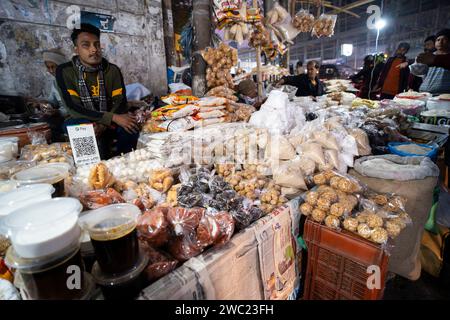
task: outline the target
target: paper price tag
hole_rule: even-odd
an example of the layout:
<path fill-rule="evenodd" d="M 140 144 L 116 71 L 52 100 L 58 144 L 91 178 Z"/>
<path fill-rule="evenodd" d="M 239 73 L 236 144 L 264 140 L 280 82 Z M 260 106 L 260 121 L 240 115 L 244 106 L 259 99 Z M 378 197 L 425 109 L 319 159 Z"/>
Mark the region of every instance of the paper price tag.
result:
<path fill-rule="evenodd" d="M 71 146 L 72 147 L 74 159 L 77 166 L 82 166 L 86 165 L 95 164 L 101 161 L 96 139 L 94 129 L 92 124 L 79 124 L 81 125 L 68 126 L 67 129 Z"/>

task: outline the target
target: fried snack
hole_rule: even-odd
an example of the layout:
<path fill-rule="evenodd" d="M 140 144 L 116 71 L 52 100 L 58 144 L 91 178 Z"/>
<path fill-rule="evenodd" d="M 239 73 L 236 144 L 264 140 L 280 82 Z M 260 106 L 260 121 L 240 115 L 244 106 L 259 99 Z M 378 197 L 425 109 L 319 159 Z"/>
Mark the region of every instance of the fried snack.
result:
<path fill-rule="evenodd" d="M 301 213 L 307 216 L 311 214 L 314 208 L 313 206 L 308 203 L 303 203 L 300 207 L 300 209 Z"/>
<path fill-rule="evenodd" d="M 330 208 L 330 214 L 337 217 L 341 217 L 343 214 L 348 212 L 345 204 L 338 202 L 339 203 L 332 204 Z"/>
<path fill-rule="evenodd" d="M 317 208 L 326 212 L 329 211 L 329 210 L 331 206 L 331 201 L 325 198 L 320 197 L 317 202 Z"/>
<path fill-rule="evenodd" d="M 325 218 L 326 217 L 326 213 L 322 210 L 318 209 L 314 209 L 311 215 L 314 221 L 321 223 Z"/>
<path fill-rule="evenodd" d="M 350 217 L 349 217 L 344 220 L 343 225 L 346 230 L 354 232 L 357 230 L 359 224 L 357 219 Z"/>
<path fill-rule="evenodd" d="M 316 205 L 317 201 L 319 197 L 319 193 L 314 191 L 311 191 L 307 192 L 305 200 L 307 203 L 313 206 Z"/>
<path fill-rule="evenodd" d="M 322 185 L 318 187 L 316 191 L 321 195 L 322 194 L 328 192 L 334 192 L 335 190 L 331 187 L 327 185 Z"/>
<path fill-rule="evenodd" d="M 369 198 L 369 200 L 373 201 L 374 203 L 380 206 L 383 206 L 387 204 L 388 202 L 388 197 L 385 195 L 379 194 L 375 196 Z"/>
<path fill-rule="evenodd" d="M 115 181 L 115 180 L 112 174 L 104 163 L 99 163 L 96 165 L 91 169 L 88 181 L 89 181 L 89 187 L 95 190 L 100 189 L 104 189 L 113 185 Z"/>
<path fill-rule="evenodd" d="M 404 220 L 399 217 L 391 219 L 390 218 L 389 222 L 396 224 L 402 229 L 404 229 L 406 226 L 406 222 L 405 224 Z"/>
<path fill-rule="evenodd" d="M 338 218 L 337 217 L 332 215 L 328 215 L 325 219 L 325 225 L 333 229 L 339 229 L 339 227 L 340 223 Z"/>
<path fill-rule="evenodd" d="M 386 230 L 388 234 L 388 236 L 392 238 L 396 238 L 400 233 L 402 229 L 401 226 L 393 221 L 386 221 Z"/>
<path fill-rule="evenodd" d="M 363 223 L 362 223 L 358 225 L 357 230 L 358 234 L 364 238 L 368 239 L 369 238 L 370 238 L 372 232 L 370 228 L 367 224 Z"/>
<path fill-rule="evenodd" d="M 369 214 L 366 221 L 369 227 L 372 228 L 382 227 L 383 225 L 383 219 L 379 216 L 376 214 Z"/>
<path fill-rule="evenodd" d="M 323 185 L 327 183 L 327 180 L 325 174 L 321 173 L 317 174 L 313 177 L 314 184 L 315 183 L 317 185 Z"/>
<path fill-rule="evenodd" d="M 378 227 L 372 231 L 370 238 L 373 241 L 380 244 L 385 243 L 388 239 L 388 233 L 384 228 Z"/>
<path fill-rule="evenodd" d="M 332 178 L 336 177 L 337 176 L 336 173 L 331 170 L 326 170 L 323 174 L 325 177 L 328 183 L 329 182 L 330 182 Z"/>
<path fill-rule="evenodd" d="M 334 191 L 326 191 L 328 192 L 324 192 L 320 197 L 328 200 L 332 203 L 334 203 L 338 201 L 338 196 L 336 192 Z"/>
<path fill-rule="evenodd" d="M 171 170 L 167 169 L 162 169 L 160 170 L 155 170 L 152 174 L 151 178 L 149 179 L 149 183 L 152 188 L 160 192 L 164 193 L 168 191 L 171 187 L 173 185 L 174 179 Z"/>

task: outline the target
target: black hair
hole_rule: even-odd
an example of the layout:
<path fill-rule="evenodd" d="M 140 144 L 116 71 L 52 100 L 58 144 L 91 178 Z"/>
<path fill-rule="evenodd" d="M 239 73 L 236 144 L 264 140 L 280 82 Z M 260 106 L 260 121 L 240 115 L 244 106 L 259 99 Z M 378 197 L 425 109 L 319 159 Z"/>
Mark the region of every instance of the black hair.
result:
<path fill-rule="evenodd" d="M 431 41 L 435 42 L 436 41 L 436 37 L 435 35 L 431 35 L 427 37 L 424 41 L 424 43 L 429 42 L 427 41 Z"/>
<path fill-rule="evenodd" d="M 441 36 L 445 36 L 446 37 L 450 40 L 450 29 L 443 29 L 439 31 L 436 35 L 436 39 Z"/>
<path fill-rule="evenodd" d="M 397 50 L 403 48 L 407 50 L 411 49 L 410 48 L 410 44 L 405 42 L 401 42 L 398 46 Z"/>
<path fill-rule="evenodd" d="M 78 35 L 82 33 L 83 32 L 89 33 L 95 35 L 99 38 L 100 38 L 100 30 L 96 27 L 90 24 L 84 23 L 82 23 L 79 29 L 73 29 L 71 36 L 72 41 L 74 45 L 76 45 L 76 41 L 78 37 Z"/>
<path fill-rule="evenodd" d="M 303 66 L 303 62 L 301 61 L 299 61 L 296 63 L 296 67 L 302 67 Z"/>
<path fill-rule="evenodd" d="M 307 66 L 313 64 L 316 69 L 319 69 L 320 67 L 320 65 L 318 61 L 314 60 L 310 60 L 309 62 L 308 60 Z"/>

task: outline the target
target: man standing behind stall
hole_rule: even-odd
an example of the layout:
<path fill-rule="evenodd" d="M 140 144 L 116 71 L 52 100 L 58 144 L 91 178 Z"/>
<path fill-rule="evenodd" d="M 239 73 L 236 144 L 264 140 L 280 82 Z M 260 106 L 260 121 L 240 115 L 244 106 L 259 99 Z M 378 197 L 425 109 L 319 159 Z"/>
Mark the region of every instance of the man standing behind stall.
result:
<path fill-rule="evenodd" d="M 381 90 L 381 95 L 380 99 L 392 99 L 399 93 L 403 92 L 407 89 L 408 85 L 409 75 L 409 68 L 403 64 L 407 61 L 406 54 L 409 50 L 410 46 L 408 43 L 400 43 L 396 51 L 394 56 L 390 57 L 387 61 L 381 72 L 378 82 L 377 87 L 374 91 L 378 91 Z"/>
<path fill-rule="evenodd" d="M 138 128 L 135 118 L 127 113 L 128 110 L 125 87 L 120 69 L 103 58 L 100 43 L 100 30 L 89 24 L 81 24 L 80 29 L 74 29 L 71 36 L 76 54 L 71 61 L 58 66 L 56 73 L 56 79 L 69 114 L 69 119 L 65 121 L 65 126 L 87 123 L 94 123 L 98 143 L 102 158 L 108 158 L 112 156 L 111 152 L 113 140 L 117 139 L 117 153 L 127 153 L 136 147 L 138 132 Z"/>
<path fill-rule="evenodd" d="M 323 95 L 325 91 L 323 83 L 319 80 L 318 75 L 320 67 L 318 61 L 312 60 L 307 63 L 307 73 L 299 75 L 283 77 L 277 84 L 277 86 L 284 85 L 289 85 L 297 87 L 296 96 L 311 96 L 315 97 Z"/>

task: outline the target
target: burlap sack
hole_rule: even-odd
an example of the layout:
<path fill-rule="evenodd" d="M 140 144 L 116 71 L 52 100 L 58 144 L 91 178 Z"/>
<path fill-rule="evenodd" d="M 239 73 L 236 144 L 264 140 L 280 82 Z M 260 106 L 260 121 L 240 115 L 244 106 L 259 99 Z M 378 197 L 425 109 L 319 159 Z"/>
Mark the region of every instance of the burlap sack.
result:
<path fill-rule="evenodd" d="M 402 181 L 390 179 L 384 179 L 364 176 L 356 171 L 358 167 L 355 163 L 355 169 L 350 170 L 350 174 L 357 178 L 375 192 L 384 193 L 394 193 L 407 198 L 406 209 L 412 220 L 412 224 L 407 226 L 393 242 L 394 247 L 389 258 L 389 271 L 393 272 L 411 280 L 416 280 L 420 277 L 421 271 L 421 266 L 419 252 L 425 224 L 426 224 L 432 204 L 433 198 L 433 192 L 438 180 L 438 176 L 429 176 L 420 180 L 414 180 Z M 427 166 L 436 166 L 431 162 L 427 162 Z M 399 157 L 401 162 L 406 161 L 405 157 Z M 359 163 L 364 161 L 365 157 L 357 160 Z M 431 172 L 435 174 L 439 172 L 432 168 Z M 396 159 L 390 156 L 390 159 Z"/>

